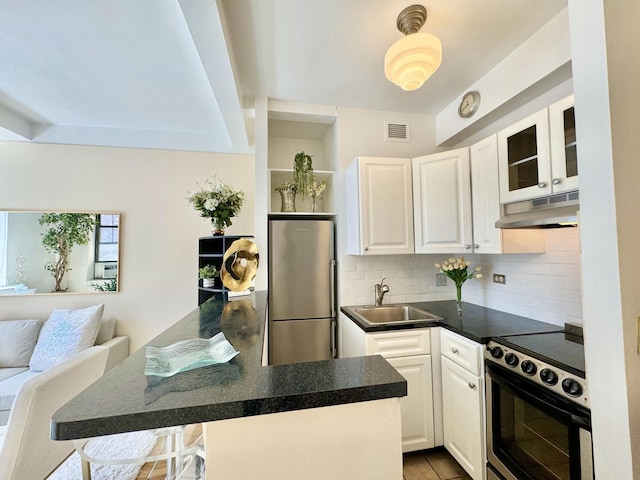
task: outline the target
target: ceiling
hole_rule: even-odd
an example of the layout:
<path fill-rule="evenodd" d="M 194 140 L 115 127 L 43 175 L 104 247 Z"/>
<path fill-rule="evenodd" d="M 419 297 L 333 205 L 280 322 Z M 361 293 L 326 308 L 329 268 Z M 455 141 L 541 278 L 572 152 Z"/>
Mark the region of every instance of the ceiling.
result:
<path fill-rule="evenodd" d="M 288 101 L 436 115 L 551 18 L 567 6 L 567 0 L 433 0 L 422 2 L 429 14 L 422 31 L 440 36 L 444 48 L 441 68 L 417 91 L 405 92 L 385 79 L 382 62 L 386 49 L 402 36 L 395 25 L 398 12 L 415 1 L 401 0 L 132 0 L 50 0 L 46 2 L 0 1 L 0 140 L 248 153 L 253 149 L 246 127 L 256 95 Z"/>

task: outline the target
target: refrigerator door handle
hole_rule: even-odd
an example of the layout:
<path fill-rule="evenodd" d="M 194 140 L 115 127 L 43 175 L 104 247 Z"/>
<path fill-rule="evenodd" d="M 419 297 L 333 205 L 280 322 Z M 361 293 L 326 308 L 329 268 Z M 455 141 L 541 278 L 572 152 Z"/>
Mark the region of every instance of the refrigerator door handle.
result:
<path fill-rule="evenodd" d="M 336 318 L 335 301 L 335 276 L 336 262 L 334 258 L 330 262 L 330 303 L 331 301 L 330 307 L 331 317 Z"/>
<path fill-rule="evenodd" d="M 331 322 L 331 354 L 333 359 L 337 358 L 337 342 L 336 335 L 337 323 L 334 317 Z"/>

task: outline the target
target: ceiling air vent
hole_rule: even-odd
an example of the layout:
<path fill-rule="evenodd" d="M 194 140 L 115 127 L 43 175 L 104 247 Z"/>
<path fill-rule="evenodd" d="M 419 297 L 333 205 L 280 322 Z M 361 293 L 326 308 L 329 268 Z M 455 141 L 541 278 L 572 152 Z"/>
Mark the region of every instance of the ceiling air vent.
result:
<path fill-rule="evenodd" d="M 410 142 L 409 128 L 408 124 L 385 122 L 385 141 L 402 142 Z"/>

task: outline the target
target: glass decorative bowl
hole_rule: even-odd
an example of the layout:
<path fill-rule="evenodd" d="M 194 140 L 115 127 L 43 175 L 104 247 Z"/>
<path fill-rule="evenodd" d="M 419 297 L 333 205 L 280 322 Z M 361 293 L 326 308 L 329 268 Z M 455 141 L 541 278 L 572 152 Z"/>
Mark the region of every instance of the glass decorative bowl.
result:
<path fill-rule="evenodd" d="M 163 377 L 168 377 L 186 371 L 209 365 L 226 363 L 239 353 L 227 340 L 222 331 L 209 339 L 198 338 L 181 341 L 165 347 L 159 347 L 147 346 L 145 353 L 147 360 L 145 371 L 145 375 L 151 375 Z"/>

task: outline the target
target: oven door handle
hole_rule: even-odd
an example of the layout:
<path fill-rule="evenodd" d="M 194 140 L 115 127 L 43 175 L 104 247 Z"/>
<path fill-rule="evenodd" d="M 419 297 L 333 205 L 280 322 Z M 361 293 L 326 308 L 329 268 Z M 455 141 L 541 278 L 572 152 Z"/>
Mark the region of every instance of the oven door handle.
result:
<path fill-rule="evenodd" d="M 551 410 L 560 416 L 570 419 L 572 425 L 591 431 L 590 413 L 578 406 L 568 401 L 555 399 L 544 390 L 532 382 L 515 376 L 507 370 L 500 367 L 495 367 L 487 363 L 486 365 L 487 375 L 491 376 L 491 381 L 508 389 L 535 405 L 541 405 Z M 535 390 L 536 394 L 530 393 L 530 390 Z M 562 407 L 557 405 L 562 403 Z"/>

